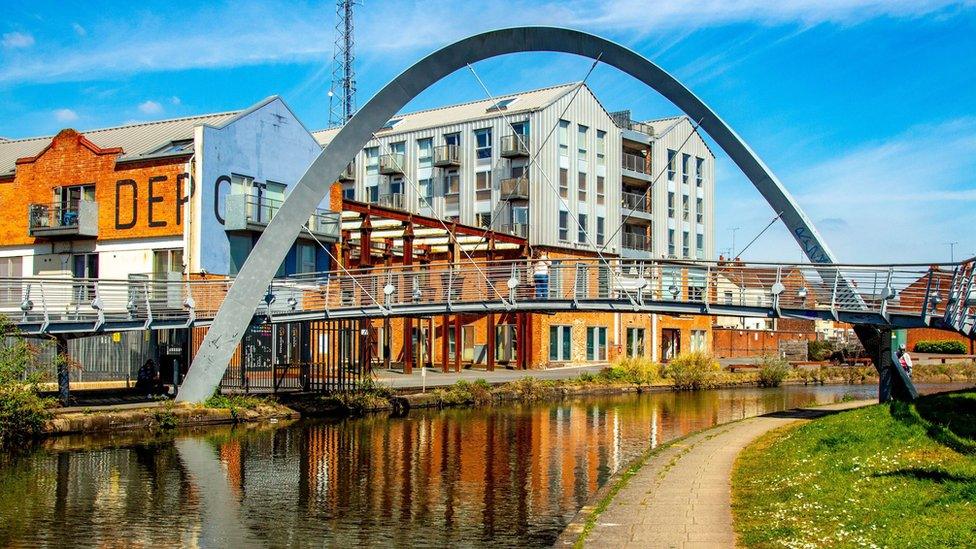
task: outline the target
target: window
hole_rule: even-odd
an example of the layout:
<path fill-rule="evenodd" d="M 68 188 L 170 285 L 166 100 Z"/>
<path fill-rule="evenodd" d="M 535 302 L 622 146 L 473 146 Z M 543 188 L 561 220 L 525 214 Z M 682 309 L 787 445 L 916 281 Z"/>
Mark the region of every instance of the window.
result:
<path fill-rule="evenodd" d="M 700 224 L 703 223 L 704 216 L 703 199 L 701 198 L 696 198 L 696 222 Z"/>
<path fill-rule="evenodd" d="M 682 184 L 688 184 L 689 180 L 690 172 L 690 154 L 682 154 Z"/>
<path fill-rule="evenodd" d="M 488 108 L 486 112 L 494 112 L 504 110 L 518 99 L 516 96 L 512 98 L 508 98 L 497 100 L 492 106 Z"/>
<path fill-rule="evenodd" d="M 578 217 L 579 222 L 578 233 L 578 243 L 586 243 L 587 240 L 586 237 L 588 218 L 587 214 L 580 213 Z"/>
<path fill-rule="evenodd" d="M 514 134 L 521 136 L 526 145 L 528 145 L 527 139 L 529 136 L 529 121 L 524 121 L 520 122 L 515 122 L 510 125 Z"/>
<path fill-rule="evenodd" d="M 559 213 L 558 237 L 560 241 L 568 241 L 568 212 L 564 210 L 560 210 Z"/>
<path fill-rule="evenodd" d="M 404 187 L 403 178 L 398 176 L 391 178 L 389 185 L 389 195 L 402 195 Z"/>
<path fill-rule="evenodd" d="M 601 216 L 596 216 L 596 244 L 601 246 L 604 244 L 605 232 L 605 218 Z"/>
<path fill-rule="evenodd" d="M 431 137 L 417 140 L 418 152 L 418 168 L 429 168 L 433 166 L 433 146 Z"/>
<path fill-rule="evenodd" d="M 373 184 L 366 187 L 366 194 L 367 192 L 366 200 L 367 202 L 374 203 L 378 202 L 379 198 L 379 187 L 377 184 Z"/>
<path fill-rule="evenodd" d="M 23 258 L 19 256 L 17 257 L 4 257 L 0 258 L 0 278 L 15 279 L 20 279 L 23 275 Z M 19 303 L 23 297 L 20 281 L 14 280 L 0 287 L 0 301 Z"/>
<path fill-rule="evenodd" d="M 579 124 L 578 129 L 577 147 L 578 145 L 578 161 L 583 162 L 587 161 L 587 151 L 588 127 Z"/>
<path fill-rule="evenodd" d="M 683 231 L 682 254 L 683 258 L 688 258 L 690 255 L 690 236 L 688 231 Z"/>
<path fill-rule="evenodd" d="M 568 192 L 569 188 L 568 181 L 568 168 L 560 168 L 559 183 L 559 190 L 561 198 L 568 198 Z"/>
<path fill-rule="evenodd" d="M 72 277 L 76 279 L 98 279 L 98 254 L 93 253 L 91 254 L 74 254 L 72 257 Z M 90 302 L 95 296 L 95 289 L 93 284 L 84 283 L 73 285 L 73 303 L 83 303 Z"/>
<path fill-rule="evenodd" d="M 476 146 L 476 156 L 479 160 L 486 159 L 491 159 L 492 155 L 492 135 L 490 127 L 483 129 L 475 130 Z"/>
<path fill-rule="evenodd" d="M 389 130 L 394 128 L 398 124 L 403 120 L 399 117 L 394 117 L 389 120 L 379 131 Z"/>
<path fill-rule="evenodd" d="M 433 180 L 429 178 L 418 180 L 418 185 L 420 189 L 420 195 L 421 197 L 420 206 L 431 206 L 433 198 Z"/>
<path fill-rule="evenodd" d="M 733 292 L 731 291 L 725 291 L 724 294 L 724 304 L 728 305 L 732 305 L 733 303 Z"/>
<path fill-rule="evenodd" d="M 552 361 L 569 361 L 571 348 L 571 326 L 561 325 L 550 326 L 549 343 L 549 359 Z"/>
<path fill-rule="evenodd" d="M 404 155 L 406 149 L 405 142 L 400 142 L 392 143 L 389 145 L 390 153 L 398 155 Z"/>
<path fill-rule="evenodd" d="M 587 327 L 587 344 L 586 359 L 589 361 L 605 361 L 607 357 L 607 327 Z"/>
<path fill-rule="evenodd" d="M 298 243 L 296 251 L 297 264 L 296 265 L 296 274 L 307 273 L 311 273 L 316 271 L 316 249 L 314 245 L 309 243 Z"/>
<path fill-rule="evenodd" d="M 687 194 L 682 196 L 683 220 L 688 222 L 690 219 L 690 198 Z"/>
<path fill-rule="evenodd" d="M 704 259 L 704 235 L 700 233 L 696 233 L 696 259 Z"/>
<path fill-rule="evenodd" d="M 587 174 L 584 172 L 578 172 L 578 198 L 580 202 L 586 202 L 587 198 Z"/>
<path fill-rule="evenodd" d="M 606 145 L 605 140 L 606 132 L 598 130 L 596 133 L 596 146 L 597 162 L 597 166 L 606 166 L 606 160 L 605 156 L 606 150 Z"/>
<path fill-rule="evenodd" d="M 668 218 L 675 218 L 675 196 L 674 192 L 668 191 Z"/>
<path fill-rule="evenodd" d="M 691 330 L 691 352 L 706 352 L 706 332 L 703 330 Z"/>
<path fill-rule="evenodd" d="M 699 189 L 703 186 L 704 170 L 704 159 L 696 156 L 696 185 Z"/>
<path fill-rule="evenodd" d="M 677 152 L 668 148 L 667 153 L 667 179 L 670 181 L 674 181 L 675 177 L 675 165 Z"/>
<path fill-rule="evenodd" d="M 344 200 L 355 200 L 355 187 L 353 182 L 343 183 L 343 189 L 342 194 Z"/>
<path fill-rule="evenodd" d="M 643 357 L 645 354 L 645 329 L 632 327 L 627 328 L 626 337 L 626 356 L 631 357 Z"/>
<path fill-rule="evenodd" d="M 378 147 L 369 147 L 364 149 L 366 158 L 366 173 L 369 175 L 374 174 L 378 174 L 379 168 L 379 151 Z"/>
<path fill-rule="evenodd" d="M 476 200 L 491 200 L 491 172 L 485 171 L 476 172 L 475 176 L 476 192 Z"/>
<path fill-rule="evenodd" d="M 492 225 L 492 212 L 483 212 L 481 213 L 476 213 L 476 225 L 483 228 L 490 228 Z"/>
<path fill-rule="evenodd" d="M 458 171 L 457 169 L 451 169 L 446 172 L 445 177 L 445 195 L 455 195 L 459 193 L 459 189 L 460 181 Z"/>
<path fill-rule="evenodd" d="M 675 230 L 670 228 L 668 230 L 668 256 L 676 256 L 675 237 Z"/>
<path fill-rule="evenodd" d="M 596 179 L 597 181 L 596 185 L 597 201 L 597 205 L 604 205 L 606 196 L 605 195 L 605 178 L 598 175 Z"/>
<path fill-rule="evenodd" d="M 460 133 L 452 133 L 450 134 L 446 134 L 443 136 L 444 140 L 444 144 L 448 146 L 460 146 Z"/>
<path fill-rule="evenodd" d="M 154 278 L 159 277 L 157 275 L 164 277 L 170 273 L 183 273 L 183 249 L 168 249 L 166 250 L 154 250 L 153 255 L 153 270 Z"/>
<path fill-rule="evenodd" d="M 568 157 L 568 131 L 570 123 L 564 120 L 559 121 L 558 135 L 559 153 L 561 157 Z"/>

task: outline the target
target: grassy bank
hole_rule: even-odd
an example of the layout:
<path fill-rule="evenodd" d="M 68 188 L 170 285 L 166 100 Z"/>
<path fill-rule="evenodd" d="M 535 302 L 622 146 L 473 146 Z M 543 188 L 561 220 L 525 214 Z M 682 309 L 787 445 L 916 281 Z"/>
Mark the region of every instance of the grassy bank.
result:
<path fill-rule="evenodd" d="M 733 475 L 733 510 L 739 542 L 748 547 L 920 547 L 969 546 L 976 544 L 976 392 L 968 391 L 923 397 L 915 404 L 879 405 L 847 412 L 771 432 L 757 440 L 739 456 Z"/>

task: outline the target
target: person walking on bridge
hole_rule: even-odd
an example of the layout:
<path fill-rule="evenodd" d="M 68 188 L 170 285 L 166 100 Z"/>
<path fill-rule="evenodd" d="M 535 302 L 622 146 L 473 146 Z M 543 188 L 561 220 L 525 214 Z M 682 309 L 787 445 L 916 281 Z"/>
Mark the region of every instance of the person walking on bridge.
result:
<path fill-rule="evenodd" d="M 912 375 L 913 365 L 912 360 L 908 352 L 905 344 L 901 344 L 897 353 L 901 367 L 903 368 L 910 378 Z"/>
<path fill-rule="evenodd" d="M 549 271 L 551 263 L 546 252 L 542 252 L 535 264 L 534 273 L 535 295 L 536 299 L 545 299 L 548 295 Z"/>

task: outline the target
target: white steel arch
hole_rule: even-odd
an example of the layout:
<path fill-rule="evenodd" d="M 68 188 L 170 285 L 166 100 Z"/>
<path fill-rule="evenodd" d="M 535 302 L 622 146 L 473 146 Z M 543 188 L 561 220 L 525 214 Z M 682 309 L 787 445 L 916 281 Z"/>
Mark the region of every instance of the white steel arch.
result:
<path fill-rule="evenodd" d="M 181 401 L 200 402 L 209 397 L 217 387 L 237 346 L 252 319 L 255 310 L 279 266 L 307 220 L 347 164 L 379 128 L 422 91 L 445 76 L 471 63 L 510 53 L 547 51 L 581 55 L 611 65 L 641 81 L 661 94 L 694 120 L 701 120 L 699 125 L 738 166 L 781 218 L 808 258 L 815 263 L 834 263 L 835 258 L 811 222 L 783 185 L 748 145 L 713 111 L 691 91 L 663 69 L 634 51 L 606 39 L 576 30 L 551 27 L 516 27 L 485 32 L 460 40 L 425 57 L 388 83 L 343 127 L 293 188 L 281 208 L 263 233 L 239 273 L 192 363 L 177 398 Z"/>

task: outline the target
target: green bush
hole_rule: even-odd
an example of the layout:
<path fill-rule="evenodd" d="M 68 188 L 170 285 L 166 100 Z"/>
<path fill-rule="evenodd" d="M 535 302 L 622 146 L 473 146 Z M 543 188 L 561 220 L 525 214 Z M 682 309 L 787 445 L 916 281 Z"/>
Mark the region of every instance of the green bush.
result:
<path fill-rule="evenodd" d="M 714 386 L 717 381 L 721 366 L 714 360 L 712 356 L 701 352 L 693 352 L 680 355 L 664 366 L 663 375 L 671 381 L 675 388 L 680 389 L 698 390 Z"/>
<path fill-rule="evenodd" d="M 451 406 L 471 404 L 476 404 L 481 405 L 491 403 L 493 398 L 491 386 L 483 379 L 479 379 L 473 382 L 469 382 L 465 380 L 459 380 L 452 385 L 445 389 L 439 389 L 435 392 L 440 406 Z"/>
<path fill-rule="evenodd" d="M 791 371 L 790 363 L 784 358 L 764 356 L 758 362 L 758 385 L 762 387 L 778 387 L 787 378 Z"/>
<path fill-rule="evenodd" d="M 617 360 L 614 364 L 602 370 L 599 375 L 604 380 L 611 383 L 626 383 L 640 385 L 650 385 L 657 381 L 660 377 L 660 366 L 649 359 L 644 357 L 626 357 Z"/>
<path fill-rule="evenodd" d="M 937 341 L 919 341 L 914 347 L 914 351 L 920 353 L 951 354 L 967 354 L 967 348 L 965 344 L 959 341 L 953 340 L 939 340 Z"/>
<path fill-rule="evenodd" d="M 225 395 L 216 393 L 204 402 L 204 406 L 208 408 L 219 409 L 228 409 L 235 420 L 238 418 L 241 410 L 253 410 L 266 403 L 265 400 L 257 397 L 244 395 Z"/>
<path fill-rule="evenodd" d="M 55 405 L 55 400 L 40 397 L 37 384 L 41 381 L 37 349 L 20 338 L 12 337 L 8 340 L 8 336 L 17 336 L 16 331 L 4 316 L 0 315 L 0 448 L 10 448 L 20 446 L 41 433 L 44 423 L 51 415 L 49 409 Z"/>
<path fill-rule="evenodd" d="M 830 358 L 834 351 L 834 347 L 831 341 L 825 341 L 818 340 L 814 341 L 809 341 L 807 345 L 808 349 L 808 359 L 814 361 L 823 361 Z"/>
<path fill-rule="evenodd" d="M 372 410 L 385 408 L 390 406 L 395 396 L 393 390 L 389 387 L 378 383 L 370 377 L 360 382 L 350 391 L 338 393 L 335 398 L 349 413 L 360 414 Z"/>

